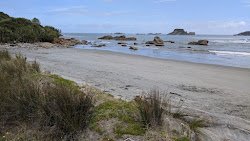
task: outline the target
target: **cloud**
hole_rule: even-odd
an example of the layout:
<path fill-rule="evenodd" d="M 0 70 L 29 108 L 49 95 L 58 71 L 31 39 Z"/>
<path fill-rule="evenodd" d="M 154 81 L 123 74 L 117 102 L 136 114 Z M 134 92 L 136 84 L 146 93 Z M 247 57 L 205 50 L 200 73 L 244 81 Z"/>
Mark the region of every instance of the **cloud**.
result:
<path fill-rule="evenodd" d="M 235 34 L 242 31 L 246 31 L 248 30 L 250 25 L 250 21 L 246 20 L 238 21 L 231 20 L 233 21 L 211 21 L 205 22 L 187 23 L 187 22 L 180 27 L 184 28 L 189 31 L 194 31 L 198 33 L 199 34 L 225 34 L 230 35 Z"/>
<path fill-rule="evenodd" d="M 61 15 L 86 15 L 86 14 L 88 11 L 89 10 L 84 7 L 86 6 L 71 6 L 73 7 L 61 8 L 57 8 L 48 10 L 49 12 L 49 13 Z"/>
<path fill-rule="evenodd" d="M 245 3 L 244 7 L 250 7 L 250 1 L 245 1 L 242 3 Z"/>
<path fill-rule="evenodd" d="M 61 8 L 56 8 L 48 10 L 49 14 L 62 15 L 80 16 L 115 16 L 128 15 L 132 15 L 133 13 L 126 11 L 112 11 L 96 10 L 89 10 L 84 7 L 86 6 L 71 6 L 73 7 Z"/>
<path fill-rule="evenodd" d="M 173 2 L 177 0 L 155 0 L 152 2 L 157 3 L 169 2 Z"/>

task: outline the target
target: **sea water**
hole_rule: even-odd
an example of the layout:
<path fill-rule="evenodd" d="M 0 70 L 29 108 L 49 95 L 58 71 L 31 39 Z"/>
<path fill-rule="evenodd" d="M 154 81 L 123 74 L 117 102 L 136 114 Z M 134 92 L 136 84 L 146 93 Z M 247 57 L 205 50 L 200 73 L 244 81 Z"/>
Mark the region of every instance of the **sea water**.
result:
<path fill-rule="evenodd" d="M 86 49 L 109 50 L 107 51 L 119 52 L 129 54 L 146 56 L 156 58 L 167 59 L 171 59 L 198 63 L 213 64 L 245 68 L 250 68 L 250 36 L 243 36 L 221 35 L 196 35 L 192 36 L 188 35 L 157 35 L 158 36 L 165 41 L 173 41 L 176 43 L 172 43 L 164 42 L 165 46 L 156 46 L 152 45 L 147 47 L 145 43 L 147 41 L 152 41 L 156 35 L 145 35 L 127 34 L 121 34 L 127 37 L 135 37 L 138 39 L 135 41 L 124 41 L 128 43 L 127 48 L 117 44 L 120 41 L 112 40 L 99 40 L 98 38 L 105 35 L 122 36 L 117 34 L 93 33 L 64 33 L 64 38 L 75 38 L 81 40 L 86 40 L 92 43 L 89 45 L 78 45 L 74 48 Z M 190 41 L 207 40 L 209 41 L 208 46 L 192 45 L 187 45 Z M 106 46 L 98 48 L 96 47 L 90 47 L 95 44 L 106 44 Z M 138 48 L 138 50 L 130 50 L 128 46 L 133 46 Z M 135 46 L 134 43 L 139 43 Z"/>

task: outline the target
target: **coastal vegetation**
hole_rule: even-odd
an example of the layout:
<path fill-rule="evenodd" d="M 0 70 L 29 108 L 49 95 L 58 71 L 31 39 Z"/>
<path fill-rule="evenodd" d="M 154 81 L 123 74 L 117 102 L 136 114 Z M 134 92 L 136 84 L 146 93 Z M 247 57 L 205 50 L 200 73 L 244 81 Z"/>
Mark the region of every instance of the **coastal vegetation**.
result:
<path fill-rule="evenodd" d="M 5 43 L 22 42 L 26 43 L 43 42 L 51 42 L 55 39 L 53 38 L 58 38 L 60 35 L 60 30 L 53 28 L 55 27 L 47 26 L 42 26 L 39 20 L 40 19 L 35 18 L 31 21 L 27 19 L 23 18 L 14 18 L 2 12 L 0 12 L 0 43 Z"/>
<path fill-rule="evenodd" d="M 19 54 L 14 57 L 11 56 L 7 50 L 0 51 L 0 107 L 0 140 L 122 140 L 132 138 L 143 140 L 149 140 L 160 139 L 158 140 L 188 141 L 194 138 L 194 131 L 198 131 L 199 127 L 203 126 L 204 121 L 196 120 L 190 123 L 174 118 L 173 114 L 170 109 L 170 100 L 167 93 L 163 93 L 156 89 L 137 97 L 131 101 L 125 101 L 121 99 L 117 99 L 110 94 L 105 93 L 91 86 L 87 85 L 80 86 L 74 82 L 53 74 L 42 72 L 37 61 L 27 62 L 27 58 Z M 169 122 L 174 122 L 176 126 L 172 127 L 164 118 L 171 119 Z"/>

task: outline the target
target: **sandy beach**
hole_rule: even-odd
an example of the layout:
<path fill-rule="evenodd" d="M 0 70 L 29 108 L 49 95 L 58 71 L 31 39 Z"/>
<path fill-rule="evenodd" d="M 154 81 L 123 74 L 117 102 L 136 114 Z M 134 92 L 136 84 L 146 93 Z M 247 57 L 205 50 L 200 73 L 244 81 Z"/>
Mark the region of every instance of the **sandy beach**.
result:
<path fill-rule="evenodd" d="M 44 71 L 51 71 L 51 73 L 57 74 L 81 84 L 87 83 L 115 96 L 125 99 L 131 99 L 136 95 L 137 95 L 156 87 L 162 90 L 168 91 L 174 99 L 181 99 L 185 101 L 184 105 L 194 108 L 214 113 L 224 114 L 236 116 L 246 119 L 250 119 L 250 86 L 250 71 L 249 69 L 194 63 L 163 59 L 157 59 L 148 57 L 125 54 L 107 51 L 74 49 L 56 49 L 20 50 L 12 50 L 12 52 L 19 52 L 28 57 L 29 61 L 37 60 Z"/>
<path fill-rule="evenodd" d="M 129 100 L 140 94 L 144 91 L 148 91 L 154 88 L 168 92 L 173 103 L 183 101 L 182 111 L 193 117 L 198 117 L 202 116 L 210 125 L 210 127 L 199 129 L 204 135 L 210 137 L 206 140 L 218 141 L 230 138 L 234 140 L 244 141 L 250 139 L 250 92 L 250 69 L 223 66 L 206 64 L 202 64 L 180 61 L 164 59 L 159 59 L 142 56 L 119 53 L 109 51 L 68 48 L 56 48 L 46 49 L 40 48 L 34 49 L 20 48 L 9 51 L 12 53 L 20 53 L 26 56 L 29 61 L 38 60 L 43 71 L 49 71 L 53 74 L 61 75 L 63 77 L 74 81 L 80 84 L 87 84 L 96 87 L 103 91 L 111 94 L 118 98 Z"/>

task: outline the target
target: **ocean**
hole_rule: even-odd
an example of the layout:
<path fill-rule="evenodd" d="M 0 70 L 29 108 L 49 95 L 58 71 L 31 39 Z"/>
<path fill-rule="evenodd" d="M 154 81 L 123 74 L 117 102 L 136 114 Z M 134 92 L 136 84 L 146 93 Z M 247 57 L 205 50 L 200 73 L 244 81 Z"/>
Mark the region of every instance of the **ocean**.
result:
<path fill-rule="evenodd" d="M 94 33 L 64 33 L 64 38 L 75 38 L 79 40 L 86 40 L 96 45 L 101 44 L 106 44 L 106 46 L 100 48 L 94 47 L 90 47 L 93 45 L 78 45 L 74 48 L 85 49 L 108 50 L 108 51 L 119 52 L 129 54 L 146 56 L 155 58 L 168 59 L 178 60 L 192 62 L 196 63 L 215 64 L 219 65 L 237 67 L 246 68 L 250 68 L 250 36 L 244 36 L 222 35 L 196 35 L 192 36 L 188 35 L 157 35 L 158 36 L 165 41 L 173 41 L 176 43 L 170 44 L 172 43 L 165 42 L 165 46 L 156 46 L 152 45 L 147 47 L 145 43 L 147 41 L 152 41 L 156 35 L 145 35 L 127 34 L 116 34 Z M 127 37 L 135 37 L 138 39 L 135 41 L 126 41 L 128 44 L 127 48 L 117 44 L 120 41 L 112 40 L 98 40 L 98 38 L 107 35 L 118 36 L 124 35 Z M 209 41 L 208 46 L 188 45 L 189 42 L 194 41 L 202 40 L 204 39 Z M 130 50 L 128 46 L 133 46 L 138 48 L 138 50 Z M 134 43 L 138 43 L 138 45 L 134 45 Z"/>

